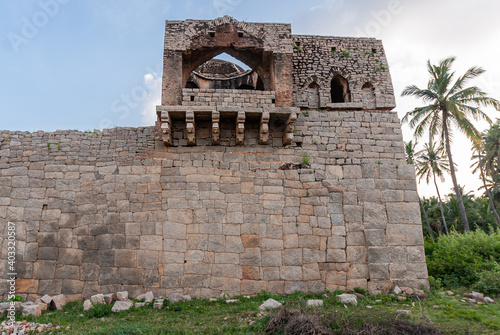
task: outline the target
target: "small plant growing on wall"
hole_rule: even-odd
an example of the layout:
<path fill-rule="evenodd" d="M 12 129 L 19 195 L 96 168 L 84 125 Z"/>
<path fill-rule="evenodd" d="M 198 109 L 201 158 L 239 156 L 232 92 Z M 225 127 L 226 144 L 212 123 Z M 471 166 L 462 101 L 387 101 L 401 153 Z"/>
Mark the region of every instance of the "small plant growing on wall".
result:
<path fill-rule="evenodd" d="M 345 50 L 343 50 L 342 53 L 344 57 L 350 57 L 351 55 L 351 53 L 349 51 Z"/>
<path fill-rule="evenodd" d="M 51 152 L 50 143 L 47 143 L 47 147 L 49 152 Z"/>
<path fill-rule="evenodd" d="M 302 163 L 308 165 L 310 161 L 310 158 L 308 154 L 303 154 L 302 157 Z"/>
<path fill-rule="evenodd" d="M 305 117 L 309 117 L 309 111 L 303 111 L 302 113 Z"/>

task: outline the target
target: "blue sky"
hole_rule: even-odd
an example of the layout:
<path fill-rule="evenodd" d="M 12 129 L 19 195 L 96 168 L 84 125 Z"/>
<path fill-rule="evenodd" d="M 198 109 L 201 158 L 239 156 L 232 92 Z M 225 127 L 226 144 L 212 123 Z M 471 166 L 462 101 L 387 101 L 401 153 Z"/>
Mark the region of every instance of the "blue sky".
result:
<path fill-rule="evenodd" d="M 496 16 L 500 11 L 500 2 L 489 0 L 350 0 L 270 1 L 252 0 L 191 0 L 183 1 L 149 0 L 24 0 L 20 1 L 1 1 L 0 9 L 0 129 L 35 131 L 39 130 L 53 131 L 57 129 L 98 129 L 123 126 L 151 125 L 154 119 L 154 106 L 159 102 L 164 31 L 164 20 L 210 19 L 228 14 L 239 20 L 255 22 L 281 22 L 292 23 L 292 33 L 345 36 L 372 36 L 383 40 L 397 97 L 397 111 L 401 117 L 420 102 L 409 98 L 399 98 L 400 91 L 409 84 L 425 85 L 428 79 L 425 67 L 426 59 L 436 62 L 452 55 L 457 56 L 456 69 L 459 74 L 472 65 L 482 65 L 487 71 L 481 80 L 473 82 L 500 100 L 500 63 L 498 57 L 500 50 L 500 25 Z M 470 145 L 458 136 L 454 139 L 460 171 L 459 180 L 470 178 L 469 154 L 459 149 Z M 412 131 L 403 127 L 405 140 L 411 140 Z M 476 189 L 474 176 L 467 185 L 466 190 Z M 425 194 L 431 194 L 433 187 L 420 186 Z M 452 184 L 448 180 L 443 186 L 447 194 Z M 499 116 L 498 112 L 488 111 L 493 119 Z"/>

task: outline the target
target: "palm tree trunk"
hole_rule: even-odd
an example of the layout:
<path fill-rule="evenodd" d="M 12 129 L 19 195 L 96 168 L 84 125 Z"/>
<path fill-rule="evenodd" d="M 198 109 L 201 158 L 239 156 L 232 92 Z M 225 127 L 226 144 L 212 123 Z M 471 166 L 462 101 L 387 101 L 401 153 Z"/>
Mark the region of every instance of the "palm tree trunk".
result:
<path fill-rule="evenodd" d="M 443 129 L 446 148 L 450 166 L 450 171 L 452 178 L 454 189 L 456 194 L 462 220 L 464 227 L 465 232 L 469 233 L 470 229 L 463 201 L 461 192 L 457 182 L 454 165 L 452 157 L 451 149 L 450 145 L 448 129 L 447 120 L 447 111 L 443 107 L 442 111 L 443 115 Z"/>
<path fill-rule="evenodd" d="M 484 187 L 485 187 L 486 193 L 488 197 L 491 209 L 493 213 L 498 224 L 500 225 L 500 218 L 493 201 L 492 196 L 490 191 L 487 187 L 483 168 L 481 155 L 479 151 L 478 150 L 479 158 L 479 163 L 480 171 Z"/>
<path fill-rule="evenodd" d="M 433 243 L 435 242 L 433 232 L 431 228 L 430 223 L 429 223 L 427 214 L 422 202 L 419 196 L 418 191 L 417 192 L 417 196 L 419 200 L 419 203 L 421 207 L 422 211 L 424 214 L 424 216 L 426 223 L 431 239 Z"/>
<path fill-rule="evenodd" d="M 440 206 L 441 213 L 442 215 L 443 223 L 445 230 L 446 234 L 449 234 L 447 225 L 446 220 L 444 215 L 444 211 L 442 201 L 441 199 L 439 190 L 437 184 L 434 172 L 433 175 L 434 182 L 436 189 Z"/>

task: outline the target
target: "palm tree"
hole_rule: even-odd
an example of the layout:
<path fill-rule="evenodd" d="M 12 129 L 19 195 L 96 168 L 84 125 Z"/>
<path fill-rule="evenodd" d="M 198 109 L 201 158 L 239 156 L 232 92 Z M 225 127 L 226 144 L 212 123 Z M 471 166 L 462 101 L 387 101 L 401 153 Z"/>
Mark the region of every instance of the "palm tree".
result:
<path fill-rule="evenodd" d="M 496 209 L 490 190 L 487 185 L 486 181 L 486 177 L 484 172 L 483 161 L 486 157 L 481 153 L 483 153 L 482 146 L 485 142 L 479 142 L 474 144 L 473 148 L 477 153 L 477 155 L 473 155 L 472 159 L 477 161 L 470 166 L 474 168 L 472 173 L 476 173 L 479 169 L 485 192 L 489 200 L 489 206 L 499 226 L 500 224 L 500 217 Z"/>
<path fill-rule="evenodd" d="M 499 176 L 498 169 L 500 162 L 500 120 L 497 119 L 496 123 L 492 125 L 488 131 L 483 135 L 483 139 L 484 143 L 483 146 L 485 153 L 484 162 L 486 169 L 489 173 L 493 180 L 496 191 L 500 193 L 497 181 Z"/>
<path fill-rule="evenodd" d="M 437 193 L 441 212 L 441 215 L 446 234 L 449 234 L 444 212 L 443 205 L 436 179 L 436 175 L 440 178 L 441 182 L 444 182 L 444 176 L 443 172 L 450 173 L 449 165 L 446 154 L 442 142 L 437 148 L 432 140 L 430 143 L 426 143 L 423 150 L 419 151 L 419 159 L 417 160 L 418 170 L 417 175 L 421 181 L 424 177 L 428 185 L 432 176 Z"/>
<path fill-rule="evenodd" d="M 416 169 L 417 167 L 415 163 L 415 148 L 417 144 L 416 140 L 414 143 L 410 140 L 409 142 L 405 142 L 406 163 L 415 165 Z M 426 223 L 432 242 L 434 242 L 434 237 L 433 232 L 430 225 L 426 211 L 423 205 L 419 195 L 418 193 L 418 189 L 416 189 L 418 200 L 419 198 L 419 203 L 423 213 L 424 213 L 424 216 Z"/>
<path fill-rule="evenodd" d="M 427 105 L 415 108 L 404 116 L 403 122 L 408 122 L 413 131 L 416 138 L 421 137 L 427 129 L 430 140 L 438 136 L 444 141 L 454 188 L 458 203 L 463 225 L 466 232 L 470 232 L 470 229 L 460 188 L 457 182 L 450 143 L 454 128 L 465 134 L 472 142 L 479 137 L 479 132 L 470 120 L 477 120 L 483 119 L 491 123 L 491 119 L 478 107 L 483 106 L 491 106 L 500 111 L 500 102 L 487 96 L 485 92 L 474 86 L 466 87 L 468 81 L 482 74 L 484 70 L 479 67 L 471 67 L 451 85 L 455 73 L 450 70 L 455 58 L 451 57 L 442 61 L 437 65 L 432 65 L 429 60 L 427 63 L 428 71 L 431 77 L 425 90 L 413 85 L 408 86 L 402 91 L 402 96 L 412 96 L 422 99 Z"/>

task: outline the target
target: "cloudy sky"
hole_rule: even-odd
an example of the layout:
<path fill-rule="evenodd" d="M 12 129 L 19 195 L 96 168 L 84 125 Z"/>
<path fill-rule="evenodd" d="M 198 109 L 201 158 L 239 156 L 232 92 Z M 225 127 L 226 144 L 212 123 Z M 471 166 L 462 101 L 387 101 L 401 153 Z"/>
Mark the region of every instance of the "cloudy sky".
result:
<path fill-rule="evenodd" d="M 420 103 L 416 99 L 398 97 L 403 88 L 410 84 L 425 86 L 428 79 L 425 63 L 429 59 L 435 63 L 450 56 L 456 56 L 455 69 L 460 74 L 473 65 L 480 65 L 488 71 L 472 84 L 479 86 L 491 96 L 500 99 L 500 24 L 497 17 L 500 12 L 500 2 L 492 0 L 295 0 L 278 1 L 246 0 L 191 0 L 179 1 L 157 0 L 26 0 L 22 1 L 1 1 L 0 9 L 0 129 L 33 131 L 38 130 L 77 129 L 81 130 L 109 128 L 115 126 L 153 125 L 155 105 L 159 104 L 164 30 L 164 20 L 209 19 L 225 15 L 251 22 L 281 22 L 292 23 L 292 33 L 343 36 L 368 36 L 382 39 L 386 50 L 397 98 L 397 110 L 400 117 Z M 469 143 L 457 134 L 454 139 L 454 155 L 459 167 L 458 179 L 467 191 L 475 191 L 479 185 L 477 176 L 471 176 Z M 429 196 L 435 193 L 434 187 L 423 182 L 419 186 L 420 194 Z M 449 193 L 452 186 L 449 176 L 444 184 L 440 184 L 441 193 Z M 403 132 L 406 141 L 412 139 L 412 131 L 404 125 Z M 486 109 L 492 119 L 499 117 L 500 113 Z"/>

